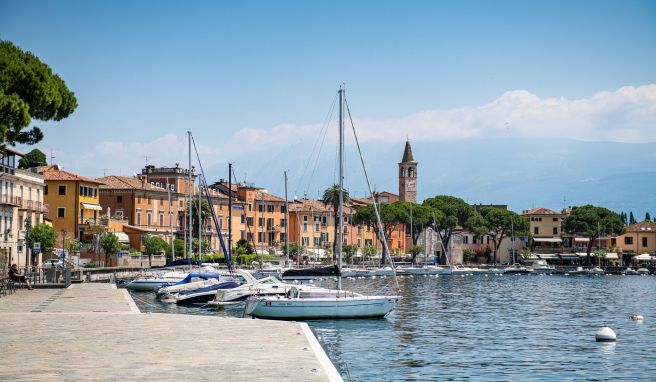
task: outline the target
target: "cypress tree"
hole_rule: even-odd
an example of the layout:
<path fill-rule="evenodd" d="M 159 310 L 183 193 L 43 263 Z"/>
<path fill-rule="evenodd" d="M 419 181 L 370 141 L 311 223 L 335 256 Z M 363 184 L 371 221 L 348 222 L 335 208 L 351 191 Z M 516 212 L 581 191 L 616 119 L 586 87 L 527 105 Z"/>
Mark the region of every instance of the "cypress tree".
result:
<path fill-rule="evenodd" d="M 629 224 L 632 225 L 630 224 L 635 224 L 636 222 L 635 217 L 634 219 L 634 215 L 632 211 L 630 211 L 629 220 Z"/>

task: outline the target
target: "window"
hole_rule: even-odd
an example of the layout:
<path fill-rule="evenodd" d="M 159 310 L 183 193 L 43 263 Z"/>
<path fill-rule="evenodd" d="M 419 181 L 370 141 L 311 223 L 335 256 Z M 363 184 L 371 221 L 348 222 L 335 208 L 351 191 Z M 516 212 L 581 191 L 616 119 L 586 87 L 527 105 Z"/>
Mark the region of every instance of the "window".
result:
<path fill-rule="evenodd" d="M 308 221 L 308 216 L 307 215 L 303 215 L 303 221 L 306 222 Z"/>
<path fill-rule="evenodd" d="M 308 226 L 307 222 L 304 222 L 303 225 L 303 232 L 307 232 Z"/>
<path fill-rule="evenodd" d="M 141 219 L 142 211 L 141 209 L 137 209 L 136 212 L 135 224 L 137 225 L 141 225 Z"/>
<path fill-rule="evenodd" d="M 286 213 L 286 208 L 283 204 L 283 206 L 281 206 L 281 213 Z"/>
<path fill-rule="evenodd" d="M 463 238 L 463 244 L 468 244 L 468 242 L 469 236 L 467 235 L 466 234 Z"/>
<path fill-rule="evenodd" d="M 537 235 L 539 234 L 539 227 L 534 227 L 534 234 Z"/>
<path fill-rule="evenodd" d="M 258 225 L 260 226 L 264 226 L 264 218 L 260 217 L 258 220 Z"/>
<path fill-rule="evenodd" d="M 319 231 L 320 229 L 320 227 L 318 223 L 315 223 L 315 227 L 314 229 L 315 231 Z"/>
<path fill-rule="evenodd" d="M 627 245 L 632 245 L 633 243 L 633 237 L 628 236 L 624 238 L 624 244 Z"/>
<path fill-rule="evenodd" d="M 320 246 L 320 239 L 321 238 L 317 237 L 312 238 L 314 239 L 313 241 L 314 246 Z"/>
<path fill-rule="evenodd" d="M 477 244 L 477 238 L 478 237 L 474 236 L 472 238 L 472 244 Z"/>
<path fill-rule="evenodd" d="M 558 222 L 559 219 L 556 217 L 554 218 L 553 219 L 554 222 Z"/>
<path fill-rule="evenodd" d="M 258 232 L 258 242 L 263 242 L 264 240 L 264 233 L 262 232 Z"/>
<path fill-rule="evenodd" d="M 96 198 L 98 197 L 98 190 L 99 189 L 95 188 L 93 190 L 93 197 Z"/>
<path fill-rule="evenodd" d="M 648 239 L 647 237 L 643 237 L 642 240 L 642 247 L 648 247 Z"/>
<path fill-rule="evenodd" d="M 286 222 L 284 218 L 282 220 L 281 218 L 281 223 L 279 224 L 283 227 L 286 226 Z"/>
<path fill-rule="evenodd" d="M 66 194 L 66 186 L 64 185 L 59 185 L 58 188 L 58 195 L 63 196 L 67 195 Z"/>
<path fill-rule="evenodd" d="M 153 211 L 149 210 L 147 212 L 147 225 L 150 226 L 151 226 L 152 222 L 152 212 Z"/>
<path fill-rule="evenodd" d="M 80 224 L 83 224 L 84 222 L 84 210 L 82 207 L 80 210 Z"/>
<path fill-rule="evenodd" d="M 122 220 L 124 215 L 124 211 L 122 210 L 117 210 L 116 209 L 115 214 L 118 218 Z"/>
<path fill-rule="evenodd" d="M 48 185 L 45 185 L 44 188 L 44 195 L 48 195 Z"/>
<path fill-rule="evenodd" d="M 164 225 L 164 214 L 163 212 L 159 212 L 159 225 L 162 226 Z"/>
<path fill-rule="evenodd" d="M 122 203 L 123 201 L 123 200 L 122 196 L 117 196 L 117 203 Z"/>
<path fill-rule="evenodd" d="M 253 218 L 251 217 L 249 217 L 245 220 L 247 221 L 247 225 L 249 226 L 253 226 Z"/>
<path fill-rule="evenodd" d="M 274 212 L 274 206 L 272 205 L 267 205 L 267 212 Z"/>
<path fill-rule="evenodd" d="M 309 244 L 309 238 L 307 237 L 302 237 L 302 245 L 304 246 L 308 246 Z"/>
<path fill-rule="evenodd" d="M 359 237 L 357 240 L 357 246 L 360 247 L 361 247 L 361 240 Z"/>
<path fill-rule="evenodd" d="M 57 217 L 60 218 L 65 218 L 65 208 L 63 207 L 58 207 L 57 212 Z"/>
<path fill-rule="evenodd" d="M 257 205 L 258 208 L 258 212 L 263 212 L 264 210 L 264 205 L 260 204 Z"/>
<path fill-rule="evenodd" d="M 558 233 L 558 229 L 557 227 L 553 227 L 553 235 L 557 235 Z"/>

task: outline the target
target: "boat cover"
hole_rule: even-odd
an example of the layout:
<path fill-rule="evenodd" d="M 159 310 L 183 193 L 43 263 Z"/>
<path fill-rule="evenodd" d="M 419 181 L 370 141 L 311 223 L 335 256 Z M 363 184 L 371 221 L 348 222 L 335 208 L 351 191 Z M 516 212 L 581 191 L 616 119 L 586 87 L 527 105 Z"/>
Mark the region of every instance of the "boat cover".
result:
<path fill-rule="evenodd" d="M 162 287 L 167 287 L 169 286 L 186 284 L 191 283 L 193 278 L 198 278 L 206 280 L 209 279 L 219 279 L 219 274 L 207 273 L 191 273 L 188 275 L 183 279 L 177 282 L 173 283 L 164 283 L 163 282 Z"/>
<path fill-rule="evenodd" d="M 284 272 L 282 275 L 283 278 L 288 277 L 288 278 L 299 277 L 303 276 L 306 277 L 337 277 L 341 275 L 338 265 L 332 265 L 334 266 L 318 267 L 302 269 L 290 269 Z"/>
<path fill-rule="evenodd" d="M 201 288 L 190 290 L 184 290 L 179 292 L 179 295 L 190 295 L 194 294 L 207 292 L 214 291 L 218 289 L 230 289 L 238 287 L 240 284 L 234 281 L 228 281 L 224 282 Z"/>

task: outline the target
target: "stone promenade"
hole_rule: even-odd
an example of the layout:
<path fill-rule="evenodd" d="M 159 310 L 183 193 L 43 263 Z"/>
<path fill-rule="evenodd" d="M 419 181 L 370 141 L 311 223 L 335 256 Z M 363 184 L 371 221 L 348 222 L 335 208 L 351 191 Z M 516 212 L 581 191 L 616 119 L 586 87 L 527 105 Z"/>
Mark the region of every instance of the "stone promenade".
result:
<path fill-rule="evenodd" d="M 14 294 L 0 299 L 0 381 L 285 381 L 338 381 L 342 380 L 305 323 L 169 314 L 141 314 L 127 292 L 112 285 L 87 283 L 74 285 L 67 289 L 20 290 Z"/>

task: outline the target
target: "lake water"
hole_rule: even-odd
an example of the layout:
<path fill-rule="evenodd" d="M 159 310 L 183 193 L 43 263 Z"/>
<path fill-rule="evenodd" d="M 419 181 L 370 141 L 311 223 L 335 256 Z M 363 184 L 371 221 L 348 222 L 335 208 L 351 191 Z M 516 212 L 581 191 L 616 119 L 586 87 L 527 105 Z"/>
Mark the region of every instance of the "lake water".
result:
<path fill-rule="evenodd" d="M 403 299 L 397 310 L 383 319 L 307 321 L 346 380 L 359 381 L 527 380 L 579 380 L 602 381 L 630 380 L 643 381 L 656 379 L 656 276 L 491 276 L 477 276 L 399 277 Z M 184 307 L 156 302 L 153 293 L 132 293 L 142 312 L 186 313 L 242 317 L 243 305 L 236 305 L 223 310 Z M 344 289 L 373 294 L 388 287 L 392 278 L 344 279 Z M 617 343 L 597 343 L 594 338 L 596 330 L 605 325 L 612 327 L 618 336 Z M 630 315 L 636 313 L 646 317 L 642 322 L 630 320 Z M 333 282 L 325 281 L 325 285 L 334 286 Z"/>

